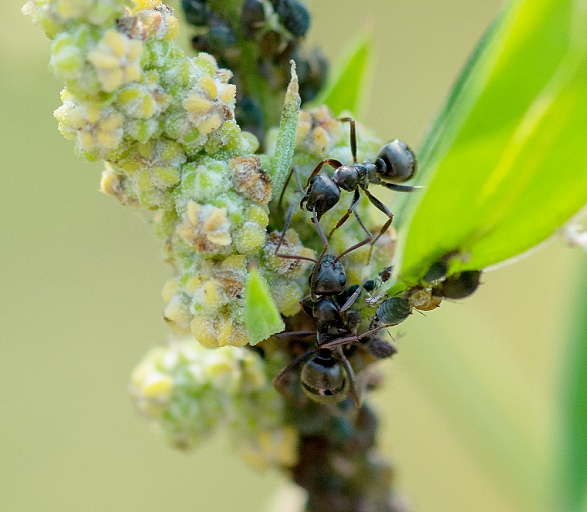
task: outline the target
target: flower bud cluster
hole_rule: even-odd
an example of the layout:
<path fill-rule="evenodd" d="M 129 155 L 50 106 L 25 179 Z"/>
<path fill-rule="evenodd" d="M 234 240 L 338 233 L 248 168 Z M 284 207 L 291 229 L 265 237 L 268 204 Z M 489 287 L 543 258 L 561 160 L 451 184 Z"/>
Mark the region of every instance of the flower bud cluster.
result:
<path fill-rule="evenodd" d="M 265 467 L 269 465 L 292 466 L 297 460 L 297 434 L 294 428 L 284 423 L 284 399 L 273 387 L 271 377 L 275 370 L 272 365 L 265 362 L 255 351 L 228 346 L 211 352 L 192 340 L 174 340 L 149 352 L 134 370 L 131 377 L 130 394 L 139 413 L 158 428 L 168 443 L 179 449 L 192 449 L 208 437 L 220 426 L 227 426 L 231 436 L 246 460 L 258 467 Z"/>
<path fill-rule="evenodd" d="M 164 317 L 179 333 L 192 332 L 205 347 L 242 346 L 248 342 L 243 315 L 243 297 L 249 262 L 254 261 L 270 286 L 279 309 L 284 314 L 296 314 L 303 291 L 297 280 L 307 266 L 297 265 L 297 271 L 284 270 L 274 262 L 259 261 L 267 244 L 268 204 L 272 196 L 271 179 L 258 156 L 249 156 L 257 150 L 258 142 L 254 136 L 241 130 L 234 117 L 236 87 L 229 83 L 231 72 L 220 68 L 210 55 L 201 53 L 195 57 L 187 57 L 174 41 L 178 34 L 178 23 L 171 10 L 159 0 L 135 0 L 133 7 L 124 8 L 124 2 L 105 2 L 99 19 L 93 14 L 99 3 L 88 0 L 30 0 L 24 10 L 45 26 L 52 19 L 51 67 L 66 85 L 61 95 L 63 104 L 55 112 L 61 134 L 75 142 L 77 153 L 89 160 L 103 159 L 106 163 L 101 182 L 102 191 L 117 198 L 122 204 L 145 207 L 153 211 L 155 232 L 164 240 L 166 258 L 177 270 L 177 275 L 164 289 L 166 305 Z M 291 253 L 308 253 L 298 241 L 288 242 Z"/>
<path fill-rule="evenodd" d="M 207 0 L 181 0 L 187 22 L 196 27 L 196 34 L 192 39 L 193 49 L 214 54 L 223 65 L 228 67 L 234 72 L 239 96 L 239 103 L 236 113 L 239 125 L 263 137 L 264 128 L 277 124 L 279 107 L 283 100 L 283 94 L 290 78 L 290 60 L 296 60 L 301 100 L 308 101 L 312 100 L 327 79 L 328 63 L 324 55 L 318 49 L 308 52 L 302 49 L 300 43 L 310 27 L 310 15 L 304 3 L 299 0 L 248 0 L 237 2 L 211 2 Z M 250 78 L 251 74 L 258 75 L 253 89 Z"/>

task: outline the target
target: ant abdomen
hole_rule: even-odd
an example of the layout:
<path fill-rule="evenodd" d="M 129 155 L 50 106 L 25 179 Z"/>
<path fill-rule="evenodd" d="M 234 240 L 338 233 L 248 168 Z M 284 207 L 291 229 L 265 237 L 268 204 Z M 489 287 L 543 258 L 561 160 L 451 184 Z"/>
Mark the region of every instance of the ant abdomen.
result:
<path fill-rule="evenodd" d="M 403 182 L 411 178 L 417 170 L 417 164 L 415 155 L 411 148 L 403 142 L 396 139 L 384 145 L 379 154 L 375 163 L 379 175 L 382 180 L 390 182 Z"/>
<path fill-rule="evenodd" d="M 321 403 L 335 403 L 344 400 L 347 396 L 346 390 L 348 386 L 348 382 L 343 368 L 339 362 L 334 358 L 330 350 L 324 349 L 318 351 L 315 355 L 306 362 L 302 369 L 300 378 L 303 391 L 312 399 Z"/>

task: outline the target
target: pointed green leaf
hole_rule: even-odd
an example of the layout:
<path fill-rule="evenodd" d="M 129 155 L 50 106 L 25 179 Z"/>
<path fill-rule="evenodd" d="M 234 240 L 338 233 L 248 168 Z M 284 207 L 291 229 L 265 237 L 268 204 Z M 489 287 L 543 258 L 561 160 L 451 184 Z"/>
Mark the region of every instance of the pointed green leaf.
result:
<path fill-rule="evenodd" d="M 272 181 L 272 188 L 273 198 L 277 197 L 280 193 L 290 169 L 295 147 L 297 129 L 298 125 L 298 118 L 301 101 L 299 94 L 298 80 L 295 69 L 295 62 L 291 60 L 291 79 L 287 89 L 281 117 L 279 130 L 275 153 L 275 166 L 271 175 Z"/>
<path fill-rule="evenodd" d="M 398 253 L 402 281 L 412 285 L 442 255 L 456 250 L 464 255 L 453 270 L 476 269 L 497 264 L 524 252 L 549 237 L 587 202 L 587 122 L 587 9 L 581 0 L 520 0 L 512 2 L 483 39 L 428 136 L 420 154 L 420 175 L 416 180 L 426 188 L 405 196 L 397 212 L 401 226 Z"/>
<path fill-rule="evenodd" d="M 587 313 L 587 272 L 583 279 L 582 296 L 576 305 L 576 321 L 573 325 L 566 362 L 561 379 L 563 383 L 562 409 L 559 416 L 560 420 L 560 447 L 557 476 L 559 477 L 560 495 L 558 502 L 560 512 L 582 512 L 587 501 Z"/>
<path fill-rule="evenodd" d="M 267 339 L 272 335 L 283 330 L 285 325 L 277 308 L 273 300 L 265 279 L 259 273 L 257 269 L 251 269 L 248 274 L 245 290 L 245 323 L 250 344 L 255 345 L 261 341 Z"/>
<path fill-rule="evenodd" d="M 316 105 L 326 104 L 336 116 L 345 110 L 359 116 L 365 93 L 366 86 L 370 83 L 370 68 L 372 41 L 371 37 L 362 34 L 351 46 L 347 54 L 334 72 L 331 80 L 325 90 L 312 103 Z"/>

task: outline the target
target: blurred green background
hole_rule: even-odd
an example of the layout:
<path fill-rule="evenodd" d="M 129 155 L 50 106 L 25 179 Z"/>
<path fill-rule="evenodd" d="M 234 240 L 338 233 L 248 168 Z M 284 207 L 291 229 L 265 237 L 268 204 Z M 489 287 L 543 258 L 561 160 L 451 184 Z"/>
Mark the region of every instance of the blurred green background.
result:
<path fill-rule="evenodd" d="M 158 245 L 141 217 L 98 192 L 101 165 L 85 163 L 73 155 L 73 145 L 59 134 L 51 111 L 58 106 L 60 85 L 47 70 L 48 40 L 19 11 L 22 0 L 5 0 L 0 43 L 2 135 L 0 151 L 1 187 L 0 316 L 3 332 L 0 347 L 0 511 L 223 511 L 263 512 L 285 479 L 274 473 L 256 474 L 235 457 L 221 434 L 192 454 L 176 453 L 166 446 L 134 415 L 125 391 L 130 371 L 149 348 L 162 342 L 170 332 L 161 318 L 161 287 L 171 271 L 161 262 Z M 572 322 L 583 253 L 554 240 L 549 246 L 518 263 L 486 274 L 480 292 L 463 303 L 446 304 L 426 316 L 415 315 L 401 327 L 400 354 L 383 368 L 388 386 L 374 398 L 382 412 L 381 445 L 396 464 L 399 487 L 417 511 L 426 512 L 533 510 L 528 485 L 537 485 L 536 500 L 541 501 L 540 487 L 548 480 L 548 457 L 554 448 L 553 427 L 557 414 L 558 377 L 564 356 L 564 342 Z M 334 60 L 359 29 L 372 31 L 376 45 L 371 98 L 363 121 L 385 139 L 400 138 L 415 146 L 480 35 L 501 6 L 501 0 L 397 1 L 314 0 L 310 5 L 314 17 L 310 37 Z M 511 447 L 512 458 L 506 461 L 492 448 L 509 429 L 523 431 L 528 443 Z M 470 387 L 455 396 L 451 390 L 452 376 L 474 374 Z M 455 341 L 459 351 L 448 358 L 443 348 L 447 340 Z M 501 414 L 482 417 L 486 406 L 497 404 Z"/>

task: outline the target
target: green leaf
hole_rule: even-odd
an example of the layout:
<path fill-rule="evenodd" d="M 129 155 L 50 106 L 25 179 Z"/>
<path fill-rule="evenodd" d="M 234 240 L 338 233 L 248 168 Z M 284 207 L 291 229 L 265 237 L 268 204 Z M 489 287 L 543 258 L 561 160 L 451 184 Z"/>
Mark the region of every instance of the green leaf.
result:
<path fill-rule="evenodd" d="M 370 70 L 372 39 L 367 35 L 362 35 L 354 41 L 334 73 L 329 84 L 321 94 L 311 103 L 315 105 L 326 104 L 336 116 L 347 110 L 359 116 L 367 84 L 371 83 L 371 75 Z"/>
<path fill-rule="evenodd" d="M 298 80 L 295 69 L 295 61 L 291 61 L 291 79 L 287 89 L 281 117 L 278 138 L 276 143 L 275 160 L 276 163 L 271 176 L 272 180 L 272 188 L 273 198 L 280 194 L 290 169 L 295 147 L 297 129 L 299 112 L 301 101 L 299 94 L 299 87 Z"/>
<path fill-rule="evenodd" d="M 245 323 L 250 344 L 255 345 L 261 341 L 266 339 L 272 335 L 283 330 L 285 325 L 277 308 L 273 300 L 265 279 L 259 273 L 257 269 L 251 269 L 248 274 L 245 290 L 244 298 L 245 306 Z"/>
<path fill-rule="evenodd" d="M 582 512 L 587 501 L 587 312 L 587 271 L 583 279 L 582 296 L 575 307 L 577 320 L 573 325 L 566 361 L 562 376 L 563 385 L 560 416 L 560 450 L 558 454 L 557 475 L 559 479 L 560 495 L 557 502 L 560 512 Z"/>
<path fill-rule="evenodd" d="M 456 250 L 463 256 L 455 261 L 452 270 L 477 269 L 497 264 L 526 251 L 550 236 L 587 202 L 587 122 L 587 9 L 581 0 L 522 0 L 511 2 L 482 40 L 429 134 L 420 153 L 420 174 L 415 181 L 426 188 L 405 196 L 396 212 L 401 227 L 397 254 L 401 280 L 405 285 L 414 284 L 437 259 Z"/>

